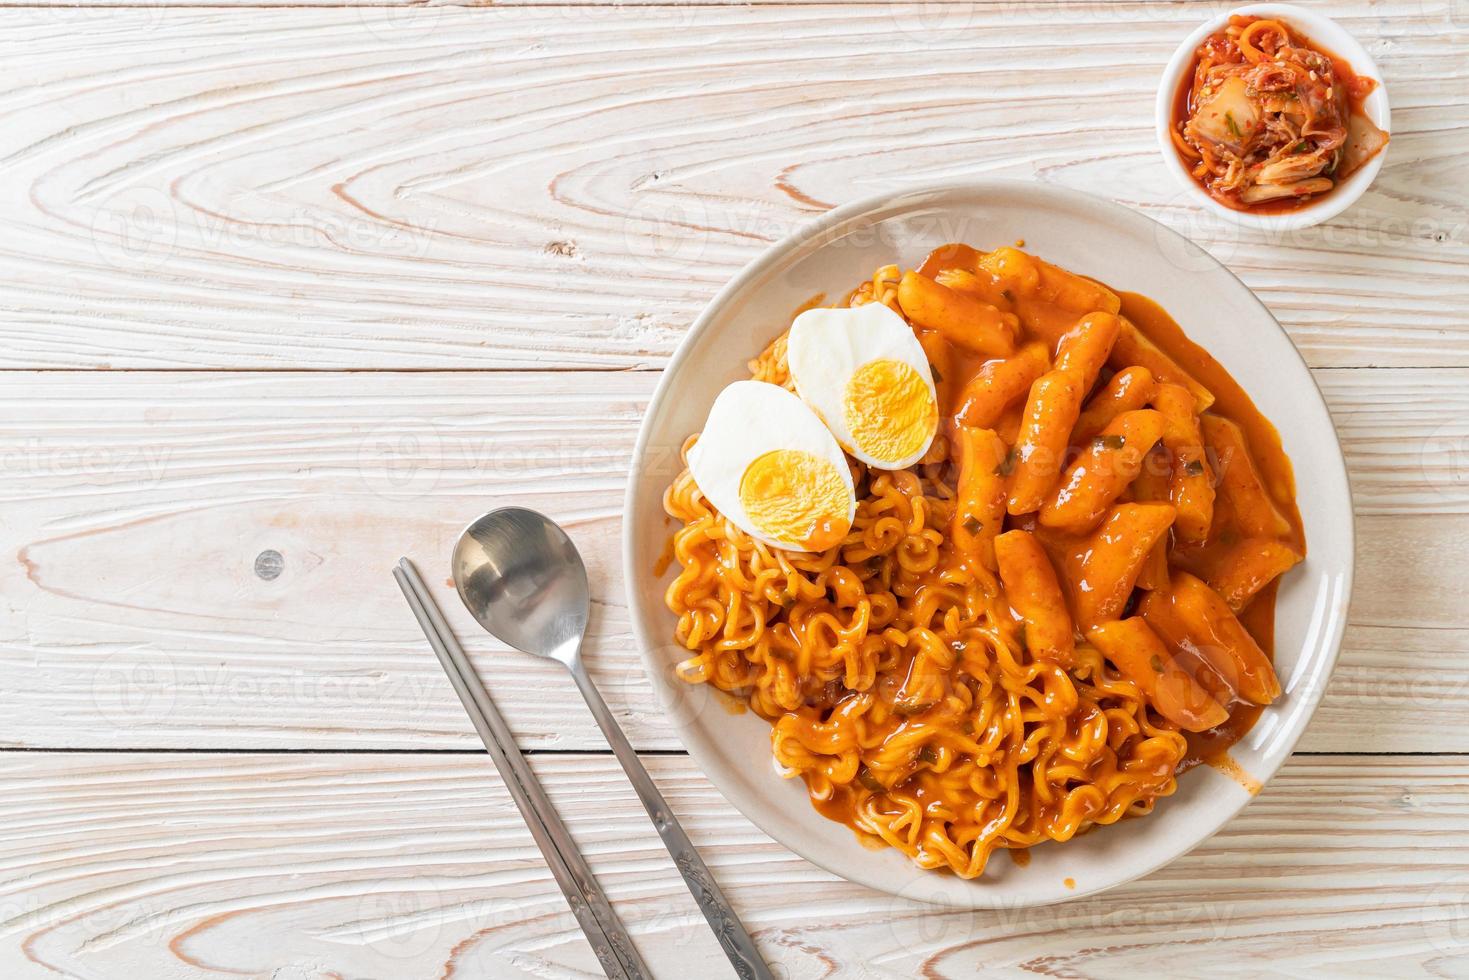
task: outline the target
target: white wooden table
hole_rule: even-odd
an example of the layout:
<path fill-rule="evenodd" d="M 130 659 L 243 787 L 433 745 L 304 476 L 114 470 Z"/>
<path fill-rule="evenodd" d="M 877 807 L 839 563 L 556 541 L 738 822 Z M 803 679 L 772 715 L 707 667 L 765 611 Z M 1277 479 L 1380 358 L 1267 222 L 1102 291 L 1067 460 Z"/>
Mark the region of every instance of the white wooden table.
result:
<path fill-rule="evenodd" d="M 1208 223 L 1175 193 L 1153 143 L 1153 86 L 1168 53 L 1217 3 L 496 4 L 491 8 L 322 0 L 89 0 L 81 7 L 22 0 L 0 6 L 0 360 L 0 977 L 556 977 L 594 974 L 596 963 L 387 572 L 403 552 L 438 570 L 462 522 L 496 504 L 528 503 L 566 521 L 590 562 L 600 607 L 591 659 L 598 683 L 772 962 L 788 977 L 1031 975 L 1469 975 L 1469 25 L 1465 0 L 1388 0 L 1331 5 L 1384 69 L 1396 123 L 1387 165 L 1365 201 L 1325 227 L 1274 239 Z M 923 180 L 999 174 L 1061 184 L 1119 200 L 1191 235 L 1243 277 L 1291 332 L 1329 398 L 1352 470 L 1360 536 L 1358 585 L 1341 665 L 1297 755 L 1240 818 L 1189 856 L 1129 887 L 1059 907 L 973 915 L 910 904 L 839 881 L 776 846 L 734 811 L 686 757 L 655 704 L 629 634 L 617 553 L 621 490 L 643 404 L 681 333 L 716 287 L 769 242 L 834 203 Z M 439 596 L 652 966 L 664 977 L 727 976 L 723 959 L 571 686 L 556 670 L 508 653 L 472 628 L 438 575 Z"/>

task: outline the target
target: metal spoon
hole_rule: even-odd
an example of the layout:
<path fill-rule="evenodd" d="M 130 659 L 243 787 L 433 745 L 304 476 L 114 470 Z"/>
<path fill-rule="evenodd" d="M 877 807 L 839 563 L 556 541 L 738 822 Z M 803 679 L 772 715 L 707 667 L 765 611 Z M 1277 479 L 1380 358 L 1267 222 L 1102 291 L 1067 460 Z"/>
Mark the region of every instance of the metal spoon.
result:
<path fill-rule="evenodd" d="M 473 522 L 462 534 L 453 553 L 452 573 L 459 595 L 475 619 L 490 633 L 517 650 L 557 661 L 567 667 L 704 915 L 738 975 L 749 980 L 774 980 L 753 942 L 676 819 L 590 679 L 580 653 L 591 605 L 585 566 L 573 543 L 559 525 L 535 511 L 512 507 L 492 511 Z"/>

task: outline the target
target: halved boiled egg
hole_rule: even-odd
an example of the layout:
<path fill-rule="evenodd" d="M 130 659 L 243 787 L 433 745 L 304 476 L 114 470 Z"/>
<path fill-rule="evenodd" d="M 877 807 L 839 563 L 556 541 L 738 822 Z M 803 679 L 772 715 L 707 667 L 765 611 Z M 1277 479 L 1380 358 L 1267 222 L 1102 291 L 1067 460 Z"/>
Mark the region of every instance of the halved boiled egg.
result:
<path fill-rule="evenodd" d="M 716 399 L 704 427 L 687 457 L 693 479 L 708 502 L 744 531 L 776 548 L 820 553 L 844 540 L 857 510 L 849 465 L 834 437 L 805 403 L 786 389 L 766 382 L 740 381 L 727 386 Z"/>
<path fill-rule="evenodd" d="M 813 309 L 801 313 L 792 324 L 788 340 L 788 364 L 798 395 L 816 411 L 848 453 L 876 468 L 895 471 L 914 464 L 926 453 L 938 429 L 938 403 L 928 358 L 913 331 L 901 316 L 883 304 L 876 302 L 853 308 Z"/>

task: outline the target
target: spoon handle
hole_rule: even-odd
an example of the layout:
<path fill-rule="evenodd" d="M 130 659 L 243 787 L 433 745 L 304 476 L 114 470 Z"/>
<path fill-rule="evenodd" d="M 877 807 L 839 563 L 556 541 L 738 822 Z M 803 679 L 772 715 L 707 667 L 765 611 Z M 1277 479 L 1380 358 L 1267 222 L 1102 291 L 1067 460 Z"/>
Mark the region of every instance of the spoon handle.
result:
<path fill-rule="evenodd" d="M 408 602 L 534 838 L 605 973 L 612 980 L 649 980 L 651 975 L 592 872 L 518 748 L 508 726 L 484 688 L 415 567 L 405 557 L 392 572 Z"/>
<path fill-rule="evenodd" d="M 587 673 L 581 656 L 571 659 L 572 674 L 594 717 L 631 782 L 655 827 L 738 976 L 743 980 L 773 980 L 773 976 L 724 894 L 683 830 Z"/>

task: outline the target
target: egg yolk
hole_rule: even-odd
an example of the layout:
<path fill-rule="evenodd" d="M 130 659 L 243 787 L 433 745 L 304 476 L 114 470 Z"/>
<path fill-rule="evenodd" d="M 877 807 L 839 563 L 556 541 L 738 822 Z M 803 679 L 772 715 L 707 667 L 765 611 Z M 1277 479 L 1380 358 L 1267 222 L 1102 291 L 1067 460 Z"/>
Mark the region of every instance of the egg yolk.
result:
<path fill-rule="evenodd" d="M 855 448 L 876 460 L 895 461 L 904 459 L 919 451 L 934 433 L 937 425 L 937 406 L 930 388 L 918 371 L 906 363 L 888 359 L 870 361 L 853 373 L 847 385 L 844 400 L 845 420 Z"/>
<path fill-rule="evenodd" d="M 768 452 L 755 459 L 745 470 L 739 486 L 740 500 L 753 527 L 772 540 L 790 543 L 811 551 L 823 551 L 841 542 L 850 528 L 850 494 L 839 472 L 830 460 L 801 450 L 782 449 Z"/>

